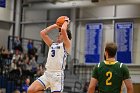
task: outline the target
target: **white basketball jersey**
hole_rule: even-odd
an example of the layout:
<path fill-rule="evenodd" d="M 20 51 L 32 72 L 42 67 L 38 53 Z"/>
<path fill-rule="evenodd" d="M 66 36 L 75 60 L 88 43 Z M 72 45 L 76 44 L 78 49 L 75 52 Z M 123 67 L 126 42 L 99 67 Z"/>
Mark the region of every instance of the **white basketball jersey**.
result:
<path fill-rule="evenodd" d="M 51 43 L 53 44 L 49 47 L 48 58 L 47 59 L 46 66 L 45 66 L 48 71 L 60 71 L 65 69 L 66 61 L 67 54 L 65 50 L 64 45 L 63 43 Z"/>

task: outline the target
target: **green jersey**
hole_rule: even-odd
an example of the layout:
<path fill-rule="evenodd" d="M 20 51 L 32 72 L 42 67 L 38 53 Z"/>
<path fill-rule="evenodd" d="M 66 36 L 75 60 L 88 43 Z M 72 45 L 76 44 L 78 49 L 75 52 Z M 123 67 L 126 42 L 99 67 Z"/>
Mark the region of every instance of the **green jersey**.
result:
<path fill-rule="evenodd" d="M 98 81 L 98 86 L 100 93 L 119 93 L 121 92 L 121 88 L 123 80 L 131 78 L 130 77 L 129 72 L 127 66 L 117 61 L 118 62 L 112 62 L 115 64 L 106 64 L 106 62 L 101 62 L 97 65 L 95 67 L 93 70 L 92 75 L 92 77 L 97 79 Z"/>

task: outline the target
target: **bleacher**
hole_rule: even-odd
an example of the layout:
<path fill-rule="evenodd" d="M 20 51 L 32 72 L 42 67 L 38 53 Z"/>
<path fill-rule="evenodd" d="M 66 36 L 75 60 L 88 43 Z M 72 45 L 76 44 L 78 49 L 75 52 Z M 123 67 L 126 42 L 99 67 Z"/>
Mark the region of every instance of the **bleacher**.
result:
<path fill-rule="evenodd" d="M 25 67 L 22 67 L 24 63 L 25 65 L 28 64 L 24 62 L 25 60 L 24 58 L 26 54 L 27 53 L 26 49 L 23 49 L 25 48 L 26 48 L 27 41 L 30 40 L 26 38 L 22 38 L 22 46 L 25 47 L 22 49 L 25 50 L 23 52 L 19 51 L 20 58 L 15 62 L 16 68 L 11 69 L 11 65 L 13 62 L 14 55 L 15 55 L 17 50 L 12 50 L 13 49 L 13 41 L 15 37 L 8 36 L 10 37 L 8 37 L 9 41 L 8 43 L 8 47 L 7 49 L 1 46 L 0 57 L 0 92 L 2 89 L 3 93 L 11 93 L 15 90 L 17 89 L 21 91 L 22 91 L 22 84 L 23 84 L 25 79 L 28 77 L 32 80 L 29 81 L 33 82 L 36 78 L 36 74 L 33 70 L 29 71 L 30 70 L 25 69 Z M 43 63 L 45 59 L 44 60 L 44 56 L 41 52 L 41 51 L 40 49 L 37 56 L 38 60 L 36 60 L 36 61 L 38 65 L 39 66 L 43 64 L 41 63 Z M 42 41 L 40 41 L 34 40 L 34 43 L 35 47 L 40 46 L 41 43 L 42 45 Z M 6 49 L 6 52 L 3 52 L 3 50 L 5 51 Z M 21 57 L 22 54 L 24 57 Z M 29 62 L 31 60 L 30 58 Z M 12 53 L 11 50 L 13 51 Z"/>
<path fill-rule="evenodd" d="M 83 88 L 82 83 L 79 79 L 79 76 L 75 75 L 71 73 L 70 72 L 69 70 L 65 70 L 65 74 L 64 85 L 64 92 L 69 93 L 83 93 L 83 89 L 81 88 Z"/>

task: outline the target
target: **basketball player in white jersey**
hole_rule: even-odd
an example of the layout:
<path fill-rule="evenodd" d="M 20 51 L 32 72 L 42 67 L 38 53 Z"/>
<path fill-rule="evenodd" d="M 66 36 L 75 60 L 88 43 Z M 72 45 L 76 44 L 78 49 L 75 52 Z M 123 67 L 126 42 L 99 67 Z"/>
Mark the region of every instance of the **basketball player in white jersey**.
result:
<path fill-rule="evenodd" d="M 67 28 L 69 23 L 69 19 L 70 18 L 66 17 L 65 21 L 62 26 L 61 29 L 55 24 L 52 25 L 41 31 L 40 34 L 45 43 L 49 46 L 49 49 L 47 61 L 45 66 L 46 68 L 46 70 L 43 75 L 36 80 L 32 83 L 28 90 L 28 93 L 44 93 L 44 90 L 47 90 L 45 89 L 50 88 L 52 93 L 62 93 L 63 89 L 64 79 L 64 72 L 63 72 L 65 68 L 66 63 L 66 59 L 67 55 L 70 51 L 71 43 L 71 34 L 69 30 Z M 49 32 L 53 30 L 54 29 L 59 29 L 59 33 L 56 44 L 54 43 L 48 35 Z"/>

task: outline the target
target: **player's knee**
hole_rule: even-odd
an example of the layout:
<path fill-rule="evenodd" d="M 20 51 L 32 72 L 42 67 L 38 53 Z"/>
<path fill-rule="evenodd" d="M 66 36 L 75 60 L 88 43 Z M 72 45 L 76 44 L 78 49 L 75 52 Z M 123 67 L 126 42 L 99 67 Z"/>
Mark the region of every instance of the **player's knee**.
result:
<path fill-rule="evenodd" d="M 27 93 L 35 93 L 35 89 L 34 89 L 31 87 L 29 87 Z"/>

